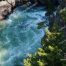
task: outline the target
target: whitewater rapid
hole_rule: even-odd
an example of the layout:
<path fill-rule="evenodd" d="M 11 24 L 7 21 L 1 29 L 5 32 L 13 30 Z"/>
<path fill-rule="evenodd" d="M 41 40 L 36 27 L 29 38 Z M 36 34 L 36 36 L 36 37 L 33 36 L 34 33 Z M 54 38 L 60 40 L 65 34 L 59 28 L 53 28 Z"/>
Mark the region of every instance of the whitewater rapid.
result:
<path fill-rule="evenodd" d="M 37 23 L 42 22 L 45 18 L 45 13 L 47 12 L 45 12 L 43 7 L 36 7 L 29 10 L 25 12 L 23 12 L 23 8 L 21 7 L 18 8 L 10 15 L 6 21 L 7 25 L 7 26 L 4 27 L 0 32 L 0 66 L 22 66 L 22 60 L 26 57 L 27 57 L 29 53 L 35 53 L 38 49 L 39 48 L 41 47 L 41 39 L 44 35 L 44 33 L 43 29 L 37 29 L 37 25 L 38 27 Z"/>

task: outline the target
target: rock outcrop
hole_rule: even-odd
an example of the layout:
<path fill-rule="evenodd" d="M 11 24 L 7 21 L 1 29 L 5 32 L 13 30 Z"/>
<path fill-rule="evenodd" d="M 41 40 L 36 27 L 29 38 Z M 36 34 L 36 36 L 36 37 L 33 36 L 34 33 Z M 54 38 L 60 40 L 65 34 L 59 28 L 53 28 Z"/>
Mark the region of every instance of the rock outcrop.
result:
<path fill-rule="evenodd" d="M 22 3 L 22 0 L 6 0 L 4 1 L 0 1 L 0 20 L 2 20 L 6 18 L 13 10 L 13 7 L 14 9 L 16 5 L 21 5 Z M 21 4 L 19 4 L 20 2 Z"/>
<path fill-rule="evenodd" d="M 5 1 L 1 1 L 0 4 L 0 20 L 2 20 L 7 17 L 7 16 L 11 11 L 11 5 Z"/>

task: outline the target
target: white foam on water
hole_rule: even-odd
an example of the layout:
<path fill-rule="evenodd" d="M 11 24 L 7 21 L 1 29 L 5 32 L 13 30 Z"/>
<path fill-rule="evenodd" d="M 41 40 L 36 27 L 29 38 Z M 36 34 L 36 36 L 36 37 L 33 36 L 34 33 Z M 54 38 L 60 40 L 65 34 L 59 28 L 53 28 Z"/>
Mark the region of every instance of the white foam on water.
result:
<path fill-rule="evenodd" d="M 34 53 L 39 49 L 37 48 L 41 47 L 41 39 L 44 35 L 44 33 L 43 29 L 37 29 L 37 23 L 38 23 L 44 20 L 45 15 L 45 11 L 39 8 L 37 9 L 30 9 L 30 11 L 23 12 L 17 9 L 16 9 L 14 13 L 10 15 L 6 22 L 7 22 L 8 26 L 3 29 L 2 36 L 0 34 L 0 36 L 5 38 L 1 39 L 3 38 L 0 38 L 1 40 L 0 41 L 5 44 L 0 44 L 1 48 L 0 55 L 0 66 L 16 66 L 15 63 L 13 62 L 19 61 L 16 63 L 17 65 L 17 63 L 22 64 L 19 59 L 21 58 L 23 60 L 24 57 L 28 56 L 29 53 Z M 17 59 L 16 61 L 14 60 Z"/>

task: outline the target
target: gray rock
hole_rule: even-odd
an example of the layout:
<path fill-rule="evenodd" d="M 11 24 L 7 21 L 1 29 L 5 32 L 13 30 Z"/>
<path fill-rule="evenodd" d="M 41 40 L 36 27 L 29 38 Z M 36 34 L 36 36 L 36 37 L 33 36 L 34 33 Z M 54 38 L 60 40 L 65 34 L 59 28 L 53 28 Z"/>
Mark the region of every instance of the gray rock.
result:
<path fill-rule="evenodd" d="M 11 5 L 5 1 L 1 1 L 0 4 L 0 20 L 3 20 L 5 17 L 6 19 L 6 17 L 11 11 Z"/>

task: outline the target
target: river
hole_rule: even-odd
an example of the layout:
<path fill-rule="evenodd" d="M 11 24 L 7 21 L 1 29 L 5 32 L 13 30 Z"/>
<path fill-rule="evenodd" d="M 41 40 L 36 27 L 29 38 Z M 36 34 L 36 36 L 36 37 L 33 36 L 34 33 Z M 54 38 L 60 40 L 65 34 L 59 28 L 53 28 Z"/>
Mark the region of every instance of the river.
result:
<path fill-rule="evenodd" d="M 35 7 L 28 10 L 24 12 L 25 8 L 21 7 L 17 7 L 19 8 L 16 8 L 14 12 L 10 15 L 6 21 L 7 25 L 7 26 L 4 27 L 0 32 L 0 66 L 21 66 L 23 65 L 22 60 L 30 54 L 28 53 L 35 53 L 38 49 L 39 48 L 41 47 L 41 39 L 44 35 L 44 33 L 43 29 L 37 29 L 37 25 L 38 27 L 37 23 L 44 21 L 46 17 L 45 15 L 46 11 L 45 11 L 44 7 Z"/>

